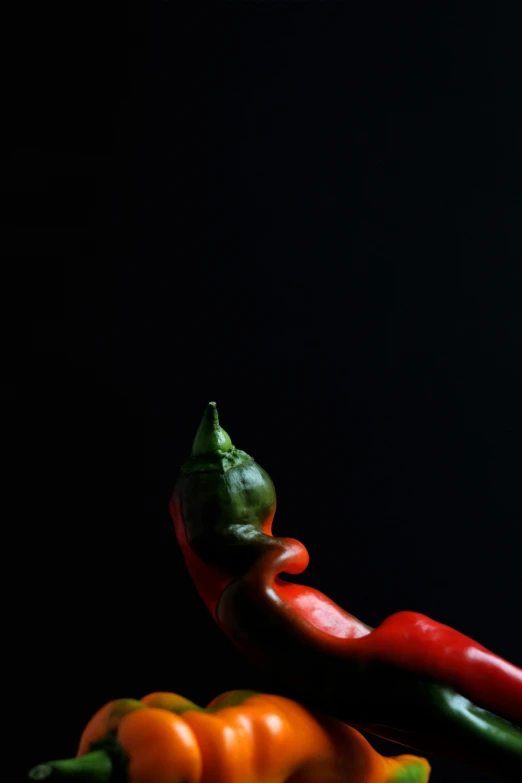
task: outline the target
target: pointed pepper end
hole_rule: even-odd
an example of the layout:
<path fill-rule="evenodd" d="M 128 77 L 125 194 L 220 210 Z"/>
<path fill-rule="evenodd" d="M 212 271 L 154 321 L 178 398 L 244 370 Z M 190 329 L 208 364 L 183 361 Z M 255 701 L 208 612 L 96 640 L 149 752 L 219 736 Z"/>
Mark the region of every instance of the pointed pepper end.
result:
<path fill-rule="evenodd" d="M 230 437 L 223 428 L 219 425 L 219 421 L 216 402 L 209 402 L 206 408 L 195 438 L 192 447 L 191 457 L 199 457 L 214 454 L 218 452 L 228 452 L 232 450 L 233 446 Z"/>
<path fill-rule="evenodd" d="M 38 781 L 48 779 L 52 774 L 52 767 L 43 763 L 32 768 L 28 773 L 28 777 L 32 780 Z"/>

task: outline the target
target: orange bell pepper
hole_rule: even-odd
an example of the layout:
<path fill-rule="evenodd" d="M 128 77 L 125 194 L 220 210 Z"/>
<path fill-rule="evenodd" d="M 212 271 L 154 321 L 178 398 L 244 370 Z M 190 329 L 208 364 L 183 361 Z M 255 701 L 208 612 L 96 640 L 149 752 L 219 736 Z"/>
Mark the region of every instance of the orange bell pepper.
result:
<path fill-rule="evenodd" d="M 247 691 L 231 691 L 217 697 L 205 709 L 176 694 L 159 692 L 149 694 L 140 700 L 122 699 L 109 702 L 96 713 L 83 731 L 76 758 L 39 765 L 28 773 L 32 780 L 71 780 L 101 783 L 265 783 L 370 783 L 427 783 L 431 768 L 426 759 L 407 754 L 393 757 L 381 756 L 357 730 L 326 716 L 312 713 L 296 702 L 283 697 Z"/>

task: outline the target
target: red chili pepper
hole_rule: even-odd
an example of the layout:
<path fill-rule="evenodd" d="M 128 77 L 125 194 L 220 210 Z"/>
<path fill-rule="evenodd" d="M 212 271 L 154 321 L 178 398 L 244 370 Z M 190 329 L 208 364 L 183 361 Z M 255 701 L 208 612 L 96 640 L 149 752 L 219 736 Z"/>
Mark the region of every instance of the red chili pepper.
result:
<path fill-rule="evenodd" d="M 276 506 L 274 486 L 266 473 L 246 453 L 234 448 L 229 437 L 220 427 L 213 402 L 207 408 L 194 443 L 191 459 L 185 464 L 173 494 L 170 507 L 178 539 L 191 576 L 215 620 L 236 645 L 280 680 L 293 697 L 308 702 L 343 721 L 426 752 L 442 752 L 489 767 L 509 780 L 522 780 L 522 681 L 522 670 L 456 630 L 415 612 L 397 612 L 373 629 L 349 614 L 317 590 L 283 580 L 279 575 L 303 573 L 309 561 L 307 549 L 295 539 L 273 537 L 271 528 Z"/>

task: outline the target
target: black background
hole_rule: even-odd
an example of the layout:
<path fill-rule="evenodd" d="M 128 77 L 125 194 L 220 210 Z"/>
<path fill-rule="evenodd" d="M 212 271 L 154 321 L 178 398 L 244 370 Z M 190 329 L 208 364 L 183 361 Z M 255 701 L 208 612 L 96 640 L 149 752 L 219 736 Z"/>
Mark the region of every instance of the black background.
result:
<path fill-rule="evenodd" d="M 81 729 L 94 711 L 111 698 L 168 689 L 204 703 L 225 689 L 270 687 L 214 628 L 185 571 L 169 519 L 168 499 L 179 466 L 186 458 L 205 403 L 217 399 L 223 426 L 273 476 L 279 496 L 274 532 L 300 538 L 312 554 L 306 579 L 371 626 L 400 609 L 414 609 L 447 623 L 520 665 L 522 366 L 521 249 L 521 6 L 513 2 L 222 3 L 217 5 L 150 3 L 44 9 L 22 21 L 8 79 L 14 101 L 14 142 L 5 152 L 3 235 L 23 297 L 17 312 L 19 333 L 30 331 L 25 348 L 6 348 L 17 379 L 7 378 L 8 400 L 20 402 L 25 464 L 23 496 L 24 625 L 30 666 L 22 678 L 32 703 L 20 773 L 38 761 L 74 754 Z M 434 759 L 432 781 L 471 783 L 486 778 L 449 762 Z M 400 752 L 400 747 L 377 741 L 384 753 Z"/>

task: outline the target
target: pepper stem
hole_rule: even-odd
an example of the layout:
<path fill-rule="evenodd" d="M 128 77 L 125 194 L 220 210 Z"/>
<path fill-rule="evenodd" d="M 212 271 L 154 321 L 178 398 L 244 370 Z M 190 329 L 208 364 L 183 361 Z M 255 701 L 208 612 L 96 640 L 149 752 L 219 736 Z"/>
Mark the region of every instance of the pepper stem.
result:
<path fill-rule="evenodd" d="M 198 457 L 215 453 L 219 451 L 224 452 L 230 452 L 233 448 L 232 443 L 228 434 L 220 427 L 219 423 L 218 414 L 215 402 L 209 402 L 204 413 L 193 443 L 191 457 Z"/>
<path fill-rule="evenodd" d="M 95 750 L 76 758 L 53 761 L 35 766 L 29 772 L 29 778 L 34 781 L 47 781 L 70 780 L 79 783 L 110 783 L 113 771 L 113 766 L 110 754 L 103 750 Z"/>

